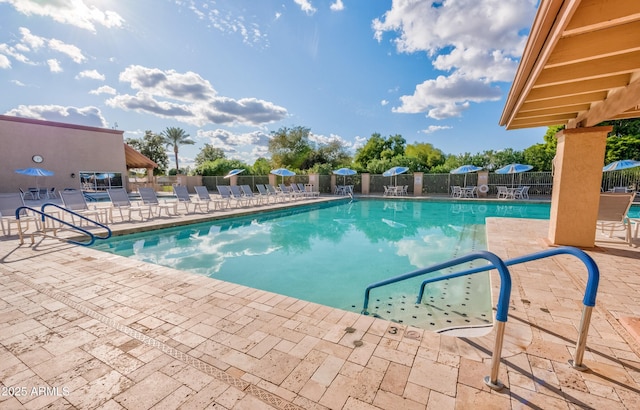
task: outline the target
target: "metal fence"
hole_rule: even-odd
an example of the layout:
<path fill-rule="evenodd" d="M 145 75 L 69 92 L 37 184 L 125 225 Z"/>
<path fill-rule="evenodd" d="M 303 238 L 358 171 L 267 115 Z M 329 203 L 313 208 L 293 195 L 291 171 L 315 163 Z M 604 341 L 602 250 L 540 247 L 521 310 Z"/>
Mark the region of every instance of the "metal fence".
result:
<path fill-rule="evenodd" d="M 525 172 L 517 174 L 502 174 L 488 173 L 488 196 L 496 195 L 498 186 L 529 186 L 529 195 L 550 195 L 553 183 L 553 178 L 551 172 Z M 193 185 L 205 185 L 210 192 L 217 192 L 217 185 L 230 185 L 230 180 L 221 176 L 156 176 L 151 182 L 137 183 L 129 182 L 128 187 L 129 191 L 136 191 L 139 186 L 152 186 L 158 191 L 172 191 L 174 185 L 184 185 L 193 190 Z M 478 179 L 477 173 L 462 174 L 424 174 L 422 191 L 415 194 L 449 194 L 452 186 L 476 186 Z M 625 170 L 608 172 L 603 172 L 602 187 L 603 192 L 611 190 L 615 187 L 625 187 L 630 190 L 637 191 L 640 187 L 640 167 Z M 414 195 L 414 174 L 403 174 L 392 177 L 385 177 L 379 174 L 370 174 L 369 193 L 374 194 L 383 194 L 385 185 L 408 186 L 409 195 Z M 269 175 L 237 175 L 237 185 L 249 185 L 255 190 L 256 184 L 269 184 Z M 359 174 L 351 176 L 336 176 L 335 182 L 339 185 L 353 185 L 355 193 L 362 193 L 362 176 Z M 318 191 L 325 194 L 332 193 L 331 175 L 318 175 Z M 290 177 L 277 177 L 277 184 L 282 181 L 286 184 L 295 183 L 309 184 L 309 175 L 298 175 Z"/>

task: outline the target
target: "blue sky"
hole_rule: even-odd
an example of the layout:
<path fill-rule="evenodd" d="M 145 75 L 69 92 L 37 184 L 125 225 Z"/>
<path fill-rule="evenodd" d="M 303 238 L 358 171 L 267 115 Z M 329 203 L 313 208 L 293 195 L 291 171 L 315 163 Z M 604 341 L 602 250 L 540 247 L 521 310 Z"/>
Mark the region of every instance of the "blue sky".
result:
<path fill-rule="evenodd" d="M 385 136 L 400 134 L 410 143 L 427 142 L 449 154 L 509 148 L 522 149 L 542 141 L 546 128 L 507 131 L 497 125 L 537 7 L 537 0 L 462 0 L 432 1 L 408 0 L 228 0 L 224 1 L 150 0 L 121 1 L 107 0 L 0 0 L 0 113 L 26 117 L 124 130 L 126 138 L 141 138 L 146 129 L 158 133 L 171 126 L 185 128 L 197 145 L 180 147 L 180 166 L 190 165 L 205 142 L 225 150 L 227 156 L 251 163 L 259 156 L 267 156 L 269 133 L 283 127 L 303 126 L 311 129 L 313 140 L 319 143 L 338 138 L 353 152 L 375 132 Z"/>

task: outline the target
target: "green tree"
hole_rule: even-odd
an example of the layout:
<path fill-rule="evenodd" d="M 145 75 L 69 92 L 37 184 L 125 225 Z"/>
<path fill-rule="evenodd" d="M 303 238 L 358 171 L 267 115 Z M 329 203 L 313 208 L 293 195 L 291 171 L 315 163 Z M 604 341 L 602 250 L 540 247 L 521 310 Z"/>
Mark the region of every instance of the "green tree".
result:
<path fill-rule="evenodd" d="M 207 161 L 196 167 L 195 172 L 196 175 L 209 176 L 221 176 L 226 175 L 230 171 L 237 168 L 242 169 L 250 169 L 250 166 L 240 160 L 234 159 L 219 158 L 213 161 Z"/>
<path fill-rule="evenodd" d="M 191 136 L 185 132 L 182 128 L 174 127 L 168 127 L 161 133 L 163 140 L 163 144 L 168 148 L 172 146 L 175 157 L 176 169 L 178 173 L 180 170 L 178 160 L 179 146 L 184 145 L 192 145 L 196 142 L 188 138 Z"/>
<path fill-rule="evenodd" d="M 268 149 L 271 155 L 273 161 L 275 166 L 289 167 L 298 170 L 305 161 L 312 150 L 309 140 L 310 129 L 302 126 L 297 126 L 292 128 L 283 127 L 278 130 L 271 133 L 272 137 L 269 143 Z"/>
<path fill-rule="evenodd" d="M 253 165 L 252 168 L 254 175 L 268 175 L 272 169 L 271 164 L 267 159 L 261 157 L 257 159 L 256 160 Z"/>
<path fill-rule="evenodd" d="M 373 133 L 365 145 L 357 150 L 354 161 L 357 166 L 362 169 L 367 169 L 370 162 L 375 159 L 384 159 L 389 161 L 393 158 L 399 156 L 403 156 L 405 153 L 406 140 L 399 134 L 393 135 L 386 139 L 378 133 Z"/>
<path fill-rule="evenodd" d="M 624 136 L 614 136 L 607 138 L 605 159 L 605 163 L 628 159 L 640 160 L 640 135 L 628 135 Z"/>
<path fill-rule="evenodd" d="M 408 145 L 405 150 L 406 156 L 410 158 L 414 158 L 417 160 L 416 164 L 417 168 L 413 171 L 427 171 L 436 166 L 444 164 L 445 160 L 445 155 L 441 150 L 434 148 L 432 144 L 428 143 L 416 143 Z"/>
<path fill-rule="evenodd" d="M 164 148 L 164 142 L 162 136 L 155 134 L 151 130 L 146 130 L 142 139 L 133 139 L 129 138 L 125 142 L 144 155 L 158 164 L 158 168 L 154 168 L 154 175 L 162 175 L 166 174 L 169 163 L 168 157 Z"/>
<path fill-rule="evenodd" d="M 225 152 L 220 148 L 215 148 L 208 143 L 204 145 L 204 146 L 196 156 L 194 161 L 196 166 L 198 166 L 208 161 L 214 161 L 221 158 L 225 158 Z"/>

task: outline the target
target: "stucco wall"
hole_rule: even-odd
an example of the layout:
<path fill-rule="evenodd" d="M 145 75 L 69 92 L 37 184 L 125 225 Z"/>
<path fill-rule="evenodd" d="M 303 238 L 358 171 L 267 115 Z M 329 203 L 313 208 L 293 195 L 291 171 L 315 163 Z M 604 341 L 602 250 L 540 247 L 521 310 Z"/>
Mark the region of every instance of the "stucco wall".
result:
<path fill-rule="evenodd" d="M 16 168 L 40 167 L 55 172 L 54 176 L 38 177 L 38 185 L 46 187 L 54 187 L 59 190 L 66 188 L 80 188 L 79 171 L 121 172 L 125 185 L 127 173 L 124 149 L 123 131 L 82 126 L 14 117 L 0 115 L 0 192 L 16 192 L 20 188 L 35 187 L 35 178 L 15 173 Z M 44 157 L 44 161 L 38 164 L 31 159 L 35 154 Z M 77 177 L 70 177 L 73 172 Z"/>

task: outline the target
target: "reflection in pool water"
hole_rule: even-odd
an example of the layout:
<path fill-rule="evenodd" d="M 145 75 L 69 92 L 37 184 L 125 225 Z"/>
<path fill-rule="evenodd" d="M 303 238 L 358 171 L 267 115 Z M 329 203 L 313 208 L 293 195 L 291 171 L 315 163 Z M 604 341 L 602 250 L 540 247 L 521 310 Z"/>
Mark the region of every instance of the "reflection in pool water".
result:
<path fill-rule="evenodd" d="M 266 213 L 112 238 L 95 248 L 129 257 L 330 306 L 360 312 L 365 288 L 368 284 L 444 261 L 477 250 L 485 249 L 484 219 L 491 216 L 507 216 L 544 219 L 549 217 L 549 205 L 482 202 L 448 202 L 401 200 L 360 200 L 352 202 L 314 204 L 308 207 Z M 433 329 L 469 325 L 482 325 L 491 322 L 491 306 L 488 273 L 441 282 L 429 286 L 421 305 L 414 304 L 419 284 L 423 277 L 372 291 L 371 313 L 407 324 Z"/>

